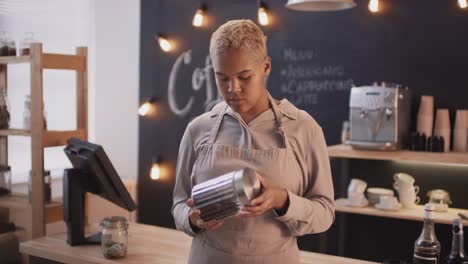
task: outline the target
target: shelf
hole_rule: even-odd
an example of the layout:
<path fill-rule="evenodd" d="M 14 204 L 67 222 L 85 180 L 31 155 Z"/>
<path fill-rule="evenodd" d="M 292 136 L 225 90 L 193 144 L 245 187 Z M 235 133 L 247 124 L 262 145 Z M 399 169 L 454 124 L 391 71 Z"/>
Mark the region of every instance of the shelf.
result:
<path fill-rule="evenodd" d="M 423 221 L 424 209 L 422 205 L 418 205 L 412 209 L 407 209 L 403 208 L 397 211 L 386 211 L 380 210 L 370 206 L 360 208 L 347 206 L 346 204 L 347 198 L 342 198 L 335 200 L 335 211 L 338 212 L 348 213 L 381 217 L 400 219 L 410 220 L 417 221 Z M 452 219 L 460 219 L 459 212 L 463 212 L 467 213 L 468 210 L 462 209 L 451 208 L 446 212 L 435 212 L 435 222 L 443 224 L 452 224 Z M 468 220 L 462 220 L 464 226 L 468 226 Z"/>
<path fill-rule="evenodd" d="M 20 210 L 29 209 L 31 205 L 28 200 L 28 197 L 25 195 L 17 194 L 8 196 L 0 197 L 0 208 L 7 208 L 15 211 Z M 61 201 L 57 200 L 54 200 L 49 203 L 46 203 L 45 205 L 46 223 L 50 223 L 59 221 L 63 220 L 63 205 Z"/>
<path fill-rule="evenodd" d="M 24 63 L 32 61 L 30 56 L 0 56 L 0 64 L 5 64 L 20 63 Z"/>
<path fill-rule="evenodd" d="M 75 137 L 85 141 L 86 135 L 85 130 L 79 129 L 80 130 L 68 131 L 43 131 L 43 147 L 50 147 L 67 145 L 67 140 L 72 137 Z M 0 130 L 0 136 L 31 136 L 31 132 L 29 130 L 17 129 L 7 129 L 5 130 Z"/>
<path fill-rule="evenodd" d="M 31 134 L 29 130 L 19 129 L 1 129 L 0 132 L 0 136 L 30 136 Z"/>
<path fill-rule="evenodd" d="M 439 153 L 423 152 L 403 150 L 397 151 L 360 150 L 357 150 L 348 145 L 334 145 L 328 147 L 329 156 L 332 158 L 343 158 L 362 159 L 381 160 L 404 161 L 424 163 L 453 164 L 468 166 L 468 153 L 455 153 L 457 152 Z"/>
<path fill-rule="evenodd" d="M 82 140 L 86 140 L 86 135 L 85 130 L 81 129 L 73 131 L 45 131 L 43 134 L 43 146 L 46 147 L 51 147 L 67 145 L 67 140 L 72 137 L 74 137 Z"/>

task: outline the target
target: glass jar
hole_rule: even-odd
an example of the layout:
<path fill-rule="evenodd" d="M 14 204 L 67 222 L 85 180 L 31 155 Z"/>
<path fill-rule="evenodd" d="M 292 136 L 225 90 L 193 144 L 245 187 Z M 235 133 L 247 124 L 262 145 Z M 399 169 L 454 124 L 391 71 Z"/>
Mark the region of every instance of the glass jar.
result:
<path fill-rule="evenodd" d="M 5 31 L 1 31 L 0 34 L 0 56 L 8 56 L 9 54 L 9 46 L 7 40 L 7 33 Z"/>
<path fill-rule="evenodd" d="M 31 104 L 30 100 L 30 96 L 28 93 L 25 97 L 24 105 L 23 118 L 23 129 L 26 130 L 30 130 L 31 118 L 31 113 L 30 104 Z"/>
<path fill-rule="evenodd" d="M 30 53 L 31 43 L 35 42 L 34 38 L 34 34 L 31 32 L 26 32 L 25 34 L 25 38 L 20 42 L 19 49 L 19 54 L 22 56 L 26 56 L 30 55 Z"/>
<path fill-rule="evenodd" d="M 10 166 L 0 165 L 0 196 L 8 195 L 11 194 L 12 187 L 11 176 L 11 170 Z"/>
<path fill-rule="evenodd" d="M 102 252 L 105 258 L 112 259 L 121 258 L 125 257 L 127 253 L 128 235 L 128 223 L 125 217 L 119 216 L 114 216 L 103 219 L 100 224 L 102 237 L 101 238 L 101 246 Z"/>
<path fill-rule="evenodd" d="M 44 170 L 44 175 L 43 173 L 44 179 L 44 201 L 47 203 L 51 202 L 51 177 L 50 170 Z M 32 201 L 32 171 L 29 171 L 28 188 L 28 195 L 29 201 Z"/>
<path fill-rule="evenodd" d="M 10 111 L 7 95 L 7 93 L 5 89 L 2 89 L 0 92 L 0 129 L 7 129 L 9 128 L 10 120 L 10 114 L 9 109 Z"/>

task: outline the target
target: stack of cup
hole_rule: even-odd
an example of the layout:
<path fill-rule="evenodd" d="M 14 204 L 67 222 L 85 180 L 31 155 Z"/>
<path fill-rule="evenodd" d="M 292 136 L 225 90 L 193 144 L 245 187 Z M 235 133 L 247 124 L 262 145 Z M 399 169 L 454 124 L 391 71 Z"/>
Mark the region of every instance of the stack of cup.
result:
<path fill-rule="evenodd" d="M 350 183 L 348 187 L 348 198 L 347 202 L 349 206 L 358 207 L 366 206 L 368 203 L 367 199 L 365 198 L 364 191 L 365 191 L 368 183 L 360 179 L 354 178 L 352 178 Z"/>
<path fill-rule="evenodd" d="M 449 113 L 448 109 L 438 109 L 436 113 L 436 117 L 434 131 L 434 135 L 443 137 L 444 141 L 444 152 L 449 152 L 450 148 L 450 136 L 451 132 L 450 125 Z"/>
<path fill-rule="evenodd" d="M 434 104 L 434 100 L 433 96 L 427 96 L 423 95 L 422 97 L 421 95 L 421 100 L 418 112 L 417 119 L 417 132 L 421 134 L 425 134 L 426 138 L 428 138 L 432 136 L 433 124 Z"/>
<path fill-rule="evenodd" d="M 459 152 L 468 152 L 468 110 L 457 110 L 456 115 L 456 119 L 453 134 L 454 139 L 453 144 L 453 150 Z"/>
<path fill-rule="evenodd" d="M 419 193 L 419 186 L 414 185 L 415 179 L 411 175 L 404 173 L 398 173 L 393 176 L 395 181 L 393 186 L 397 191 L 400 202 L 404 208 L 412 208 L 420 202 L 420 197 L 416 195 Z"/>

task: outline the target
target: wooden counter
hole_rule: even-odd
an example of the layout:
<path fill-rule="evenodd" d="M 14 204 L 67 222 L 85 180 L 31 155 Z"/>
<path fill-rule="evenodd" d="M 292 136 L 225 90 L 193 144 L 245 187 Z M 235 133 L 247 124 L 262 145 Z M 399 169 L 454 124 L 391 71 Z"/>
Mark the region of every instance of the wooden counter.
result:
<path fill-rule="evenodd" d="M 128 239 L 129 238 L 128 252 L 126 258 L 117 261 L 119 263 L 131 264 L 160 263 L 187 263 L 188 255 L 191 242 L 191 238 L 182 232 L 176 230 L 135 223 L 130 223 Z M 66 242 L 66 234 L 59 234 L 45 237 L 21 243 L 20 248 L 20 252 L 28 256 L 31 264 L 38 263 L 63 263 L 78 264 L 117 263 L 114 261 L 105 259 L 102 254 L 100 246 L 94 245 L 80 246 L 70 247 Z M 370 262 L 315 253 L 301 251 L 301 263 L 328 264 L 365 264 Z M 97 226 L 92 229 L 96 230 Z"/>

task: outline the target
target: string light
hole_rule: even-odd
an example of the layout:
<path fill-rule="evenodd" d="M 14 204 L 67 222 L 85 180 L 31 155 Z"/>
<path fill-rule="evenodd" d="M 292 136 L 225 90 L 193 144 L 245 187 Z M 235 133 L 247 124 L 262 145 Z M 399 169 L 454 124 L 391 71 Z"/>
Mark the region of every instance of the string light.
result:
<path fill-rule="evenodd" d="M 158 34 L 157 38 L 160 48 L 165 52 L 171 52 L 169 51 L 173 50 L 173 46 L 171 42 L 165 36 L 161 34 Z"/>
<path fill-rule="evenodd" d="M 467 1 L 465 0 L 458 0 L 459 7 L 463 9 L 467 8 L 468 4 L 467 6 Z"/>
<path fill-rule="evenodd" d="M 200 7 L 196 12 L 194 16 L 192 24 L 196 27 L 200 27 L 203 26 L 204 22 L 204 17 L 206 9 L 206 5 L 202 3 L 200 6 Z"/>
<path fill-rule="evenodd" d="M 151 179 L 156 181 L 160 179 L 161 170 L 160 167 L 161 159 L 159 156 L 156 162 L 153 162 L 150 172 L 150 177 Z"/>
<path fill-rule="evenodd" d="M 370 0 L 369 3 L 368 7 L 371 12 L 375 13 L 379 11 L 379 0 Z"/>
<path fill-rule="evenodd" d="M 140 116 L 146 116 L 151 113 L 154 113 L 155 111 L 155 104 L 153 104 L 157 101 L 157 97 L 153 97 L 148 100 L 147 100 L 139 107 L 138 112 Z"/>
<path fill-rule="evenodd" d="M 265 26 L 269 25 L 269 18 L 267 10 L 267 8 L 266 4 L 262 1 L 260 1 L 258 12 L 258 21 L 260 25 Z"/>

